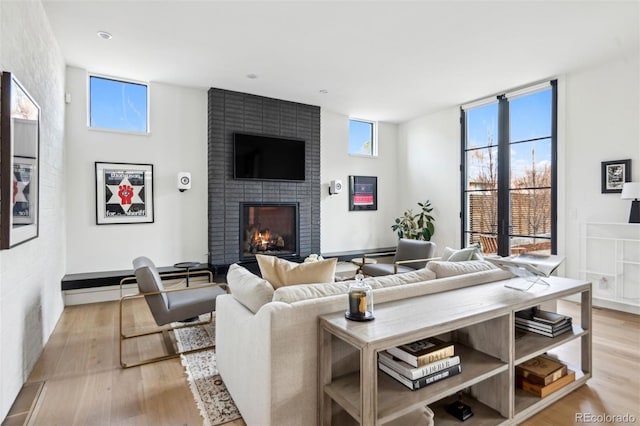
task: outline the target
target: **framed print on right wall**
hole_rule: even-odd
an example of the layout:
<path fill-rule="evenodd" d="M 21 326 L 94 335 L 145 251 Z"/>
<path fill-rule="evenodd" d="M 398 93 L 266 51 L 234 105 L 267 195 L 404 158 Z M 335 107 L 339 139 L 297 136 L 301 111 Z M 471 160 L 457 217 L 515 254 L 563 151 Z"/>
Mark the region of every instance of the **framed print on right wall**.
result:
<path fill-rule="evenodd" d="M 601 162 L 601 193 L 621 193 L 624 182 L 631 182 L 631 159 L 624 159 L 626 160 L 606 161 Z"/>

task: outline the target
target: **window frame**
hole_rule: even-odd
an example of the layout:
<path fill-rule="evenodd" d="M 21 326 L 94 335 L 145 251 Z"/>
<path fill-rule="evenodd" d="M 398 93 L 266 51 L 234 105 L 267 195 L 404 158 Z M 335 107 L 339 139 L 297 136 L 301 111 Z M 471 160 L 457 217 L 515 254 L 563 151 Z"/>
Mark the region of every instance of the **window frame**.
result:
<path fill-rule="evenodd" d="M 116 77 L 92 72 L 88 72 L 86 82 L 86 94 L 87 128 L 92 131 L 115 133 L 144 136 L 144 135 L 151 135 L 150 118 L 150 112 L 151 108 L 150 103 L 150 94 L 151 90 L 149 82 L 131 79 Z M 123 83 L 145 86 L 146 90 L 146 117 L 145 122 L 146 130 L 142 131 L 117 129 L 116 128 L 96 127 L 91 125 L 91 77 Z"/>
<path fill-rule="evenodd" d="M 378 158 L 378 122 L 373 120 L 364 119 L 355 117 L 349 117 L 349 127 L 353 121 L 370 124 L 371 126 L 371 141 L 372 145 L 370 154 L 354 153 L 350 151 L 350 130 L 348 133 L 348 140 L 347 147 L 348 155 L 351 156 L 366 158 Z"/>
<path fill-rule="evenodd" d="M 496 233 L 499 256 L 510 256 L 510 240 L 513 235 L 509 231 L 512 225 L 511 218 L 510 194 L 512 190 L 510 179 L 511 163 L 510 165 L 511 136 L 510 131 L 509 100 L 515 99 L 521 95 L 532 94 L 540 90 L 543 85 L 551 89 L 551 132 L 550 136 L 551 144 L 550 232 L 550 254 L 557 254 L 558 236 L 557 230 L 558 190 L 557 186 L 558 158 L 558 136 L 557 132 L 558 106 L 558 93 L 557 80 L 554 79 L 541 84 L 532 84 L 516 91 L 507 91 L 502 94 L 471 103 L 460 108 L 460 137 L 461 155 L 460 159 L 461 209 L 460 215 L 461 237 L 461 243 L 463 247 L 467 245 L 469 231 L 467 220 L 468 211 L 467 196 L 469 189 L 467 188 L 468 180 L 466 163 L 467 153 L 471 148 L 467 147 L 467 111 L 497 101 L 498 105 L 497 118 L 497 154 L 498 158 L 497 181 L 497 228 Z"/>

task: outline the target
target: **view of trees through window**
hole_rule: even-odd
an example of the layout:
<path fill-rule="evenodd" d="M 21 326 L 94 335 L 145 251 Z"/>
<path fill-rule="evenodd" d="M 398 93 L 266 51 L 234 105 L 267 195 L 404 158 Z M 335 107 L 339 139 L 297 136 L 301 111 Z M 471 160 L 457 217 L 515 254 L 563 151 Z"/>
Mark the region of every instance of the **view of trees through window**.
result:
<path fill-rule="evenodd" d="M 464 178 L 463 219 L 464 245 L 481 242 L 485 253 L 498 253 L 502 255 L 529 252 L 548 254 L 553 251 L 554 215 L 554 155 L 555 145 L 553 133 L 554 124 L 553 87 L 547 88 L 509 99 L 506 95 L 499 97 L 493 102 L 463 111 L 464 142 L 463 147 Z"/>

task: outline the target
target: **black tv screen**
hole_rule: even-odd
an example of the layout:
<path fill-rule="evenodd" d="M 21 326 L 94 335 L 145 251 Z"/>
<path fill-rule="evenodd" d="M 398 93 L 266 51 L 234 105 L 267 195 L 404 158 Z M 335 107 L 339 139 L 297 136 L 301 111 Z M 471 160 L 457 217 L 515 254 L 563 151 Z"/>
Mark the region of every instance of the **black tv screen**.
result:
<path fill-rule="evenodd" d="M 288 138 L 235 132 L 234 137 L 234 179 L 282 180 L 305 181 L 305 141 L 301 139 Z"/>

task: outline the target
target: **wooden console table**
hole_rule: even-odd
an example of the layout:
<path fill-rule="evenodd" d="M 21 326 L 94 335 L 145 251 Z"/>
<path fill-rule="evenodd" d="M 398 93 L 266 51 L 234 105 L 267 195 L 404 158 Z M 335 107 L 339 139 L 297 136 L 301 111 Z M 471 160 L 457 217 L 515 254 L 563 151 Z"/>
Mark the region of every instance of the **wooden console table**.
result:
<path fill-rule="evenodd" d="M 319 401 L 318 424 L 332 425 L 332 414 L 342 416 L 338 422 L 366 425 L 391 424 L 410 424 L 426 404 L 435 412 L 435 425 L 461 424 L 458 420 L 446 413 L 446 405 L 453 401 L 457 392 L 465 391 L 465 401 L 473 408 L 474 416 L 468 423 L 488 425 L 508 425 L 517 424 L 561 398 L 587 381 L 591 376 L 591 283 L 580 280 L 550 277 L 549 286 L 535 285 L 527 293 L 507 288 L 502 281 L 376 305 L 374 322 L 354 322 L 346 320 L 341 312 L 320 317 L 319 346 Z M 455 342 L 455 353 L 461 357 L 462 373 L 415 391 L 410 390 L 377 369 L 377 356 L 380 351 L 431 336 Z M 515 366 L 546 352 L 561 349 L 563 345 L 579 340 L 580 358 L 568 367 L 576 372 L 576 380 L 545 398 L 538 398 L 515 387 Z M 581 318 L 573 318 L 573 330 L 554 338 L 529 333 L 517 338 L 514 323 L 515 312 L 571 295 L 581 295 Z M 360 371 L 338 377 L 332 375 L 332 342 L 336 339 L 344 340 L 359 351 Z M 337 404 L 343 410 L 332 410 L 332 404 Z"/>

